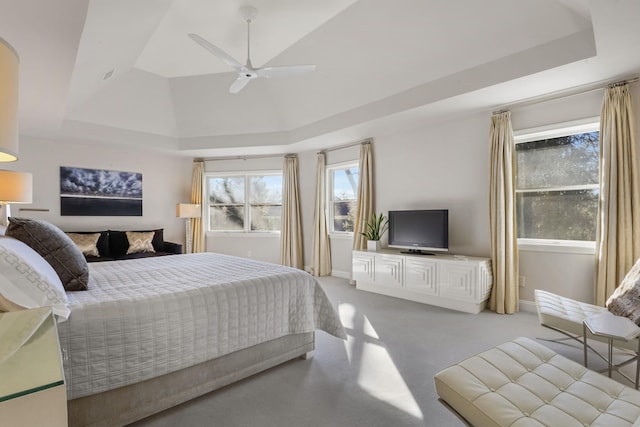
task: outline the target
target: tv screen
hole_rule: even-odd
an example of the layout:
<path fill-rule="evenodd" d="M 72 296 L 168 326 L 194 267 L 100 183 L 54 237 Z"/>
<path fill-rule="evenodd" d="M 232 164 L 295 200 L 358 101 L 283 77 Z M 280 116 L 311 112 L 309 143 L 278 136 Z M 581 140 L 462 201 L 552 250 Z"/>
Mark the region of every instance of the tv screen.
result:
<path fill-rule="evenodd" d="M 389 247 L 409 249 L 408 253 L 425 254 L 421 251 L 437 251 L 444 252 L 448 251 L 448 209 L 440 209 L 438 210 L 415 210 L 389 211 L 388 215 L 389 223 Z"/>

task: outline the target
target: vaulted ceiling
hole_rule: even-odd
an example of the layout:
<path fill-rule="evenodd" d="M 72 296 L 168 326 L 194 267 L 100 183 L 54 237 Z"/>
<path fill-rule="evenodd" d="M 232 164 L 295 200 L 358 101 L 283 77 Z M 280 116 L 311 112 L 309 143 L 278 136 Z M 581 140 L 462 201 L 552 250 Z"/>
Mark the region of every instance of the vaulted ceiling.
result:
<path fill-rule="evenodd" d="M 22 135 L 90 142 L 136 145 L 194 155 L 215 155 L 284 152 L 343 143 L 373 134 L 378 127 L 436 120 L 454 114 L 511 104 L 534 97 L 571 90 L 637 74 L 640 70 L 639 0 L 397 0 L 0 0 L 0 36 L 13 45 L 20 54 L 20 130 Z M 229 94 L 229 87 L 238 75 L 226 64 L 186 36 L 196 33 L 244 64 L 247 57 L 247 28 L 237 9 L 249 3 L 260 11 L 251 26 L 251 58 L 255 66 L 316 64 L 315 72 L 287 78 L 254 80 L 238 94 Z"/>

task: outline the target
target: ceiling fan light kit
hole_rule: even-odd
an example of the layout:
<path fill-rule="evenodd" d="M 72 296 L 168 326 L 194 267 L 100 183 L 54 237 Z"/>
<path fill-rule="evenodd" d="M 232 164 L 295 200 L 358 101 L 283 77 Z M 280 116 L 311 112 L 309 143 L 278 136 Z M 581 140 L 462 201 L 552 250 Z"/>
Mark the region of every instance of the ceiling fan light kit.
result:
<path fill-rule="evenodd" d="M 239 11 L 240 15 L 244 21 L 250 21 L 257 16 L 258 10 L 258 9 L 250 5 L 240 6 Z"/>
<path fill-rule="evenodd" d="M 252 21 L 258 13 L 258 9 L 249 5 L 240 7 L 239 12 L 241 16 L 247 24 L 247 57 L 246 64 L 243 65 L 224 51 L 198 35 L 193 33 L 187 34 L 190 38 L 238 72 L 238 77 L 229 88 L 229 92 L 233 94 L 240 92 L 252 79 L 261 78 L 271 78 L 286 77 L 303 74 L 313 71 L 316 66 L 312 65 L 283 66 L 273 67 L 254 68 L 250 58 L 250 25 Z"/>

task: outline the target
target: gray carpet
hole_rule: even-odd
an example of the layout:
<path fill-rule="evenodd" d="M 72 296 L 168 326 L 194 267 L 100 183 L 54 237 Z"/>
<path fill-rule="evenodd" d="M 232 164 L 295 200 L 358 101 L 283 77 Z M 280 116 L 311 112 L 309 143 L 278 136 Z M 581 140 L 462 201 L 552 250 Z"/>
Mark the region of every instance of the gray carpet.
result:
<path fill-rule="evenodd" d="M 536 314 L 523 312 L 512 315 L 499 315 L 488 311 L 473 315 L 359 291 L 342 279 L 322 277 L 321 284 L 334 304 L 340 307 L 341 318 L 349 336 L 348 343 L 322 332 L 316 332 L 316 350 L 313 359 L 292 361 L 134 424 L 138 427 L 185 426 L 279 426 L 364 426 L 368 427 L 409 426 L 461 426 L 465 425 L 437 399 L 432 378 L 436 372 L 467 357 L 518 336 L 558 338 L 559 334 L 539 326 Z M 582 363 L 582 348 L 547 342 L 548 347 Z M 592 368 L 604 367 L 601 361 L 594 359 Z"/>

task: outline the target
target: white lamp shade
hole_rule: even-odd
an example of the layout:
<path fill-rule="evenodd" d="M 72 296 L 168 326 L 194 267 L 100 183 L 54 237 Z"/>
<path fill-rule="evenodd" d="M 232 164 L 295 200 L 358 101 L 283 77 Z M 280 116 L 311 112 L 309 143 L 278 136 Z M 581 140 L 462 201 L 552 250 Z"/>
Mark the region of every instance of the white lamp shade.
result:
<path fill-rule="evenodd" d="M 19 62 L 17 53 L 6 41 L 0 38 L 0 161 L 4 162 L 17 160 L 18 152 L 18 74 Z"/>
<path fill-rule="evenodd" d="M 182 218 L 197 218 L 201 217 L 201 204 L 176 204 L 176 216 Z"/>
<path fill-rule="evenodd" d="M 0 202 L 7 203 L 32 203 L 32 174 L 30 173 L 0 170 Z"/>

